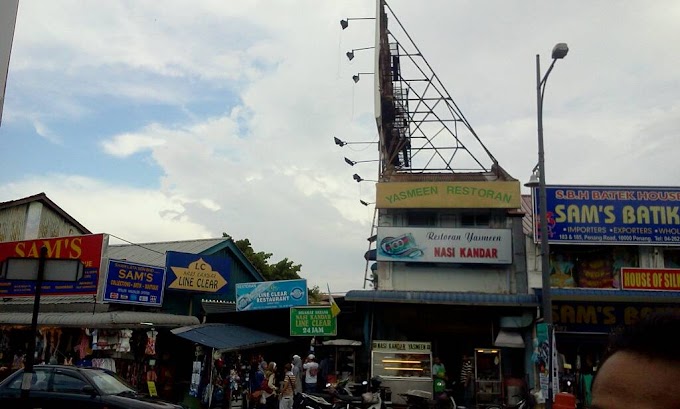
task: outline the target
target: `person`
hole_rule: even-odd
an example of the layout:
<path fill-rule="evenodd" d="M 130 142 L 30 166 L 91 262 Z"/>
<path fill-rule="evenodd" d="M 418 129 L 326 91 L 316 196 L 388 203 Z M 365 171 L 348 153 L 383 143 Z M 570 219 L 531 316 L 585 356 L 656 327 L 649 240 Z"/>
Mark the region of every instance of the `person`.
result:
<path fill-rule="evenodd" d="M 293 366 L 291 363 L 286 363 L 284 367 L 284 379 L 281 386 L 280 390 L 280 394 L 279 409 L 292 409 L 293 405 L 293 399 L 295 391 L 296 384 L 296 380 L 292 370 Z"/>
<path fill-rule="evenodd" d="M 433 361 L 434 361 L 432 368 L 432 374 L 434 382 L 434 391 L 435 395 L 441 394 L 445 391 L 447 379 L 445 365 L 441 361 L 440 356 L 435 356 Z"/>
<path fill-rule="evenodd" d="M 647 315 L 631 326 L 618 333 L 611 339 L 603 360 L 594 378 L 592 390 L 592 409 L 637 408 L 655 409 L 659 408 L 680 408 L 680 389 L 677 384 L 680 377 L 680 351 L 678 347 L 677 334 L 680 334 L 680 312 L 659 312 Z"/>
<path fill-rule="evenodd" d="M 266 409 L 277 409 L 278 405 L 277 395 L 276 378 L 276 362 L 272 361 L 268 363 L 267 368 L 265 372 L 265 377 L 268 388 L 266 387 L 263 388 L 262 396 L 264 397 Z"/>
<path fill-rule="evenodd" d="M 249 398 L 249 403 L 248 408 L 253 409 L 261 407 L 260 403 L 260 397 L 262 393 L 261 387 L 262 383 L 265 378 L 264 371 L 262 371 L 258 360 L 254 359 L 251 363 L 251 367 L 249 375 L 249 387 L 250 391 Z"/>
<path fill-rule="evenodd" d="M 463 400 L 465 407 L 469 408 L 472 407 L 472 403 L 474 395 L 474 387 L 475 389 L 474 381 L 472 360 L 470 356 L 465 353 L 463 356 L 462 361 L 460 380 L 463 391 Z"/>
<path fill-rule="evenodd" d="M 317 377 L 319 365 L 315 360 L 315 354 L 309 354 L 303 365 L 303 369 L 305 373 L 305 378 L 304 391 L 307 393 L 313 393 L 317 391 Z"/>
<path fill-rule="evenodd" d="M 292 371 L 295 378 L 295 394 L 298 394 L 302 392 L 302 388 L 304 372 L 302 367 L 303 365 L 300 355 L 294 354 L 292 362 Z"/>

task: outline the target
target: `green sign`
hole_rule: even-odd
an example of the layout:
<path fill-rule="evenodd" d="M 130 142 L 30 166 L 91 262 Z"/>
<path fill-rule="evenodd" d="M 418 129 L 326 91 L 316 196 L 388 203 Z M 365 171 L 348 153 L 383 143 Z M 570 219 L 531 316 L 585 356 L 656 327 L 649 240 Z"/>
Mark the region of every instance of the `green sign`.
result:
<path fill-rule="evenodd" d="M 332 316 L 331 307 L 296 307 L 290 309 L 290 336 L 314 336 L 318 335 L 329 336 L 333 336 L 337 335 L 337 318 Z"/>

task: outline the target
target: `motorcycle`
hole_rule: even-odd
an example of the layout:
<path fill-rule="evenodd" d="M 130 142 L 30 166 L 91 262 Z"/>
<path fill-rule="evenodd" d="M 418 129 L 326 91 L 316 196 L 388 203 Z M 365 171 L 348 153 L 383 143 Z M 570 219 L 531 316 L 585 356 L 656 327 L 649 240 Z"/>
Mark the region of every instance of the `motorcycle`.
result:
<path fill-rule="evenodd" d="M 533 394 L 531 391 L 521 394 L 515 395 L 513 396 L 520 399 L 516 404 L 512 405 L 508 405 L 504 404 L 500 405 L 493 405 L 487 406 L 487 409 L 531 409 L 535 408 L 536 404 L 536 400 Z"/>
<path fill-rule="evenodd" d="M 414 389 L 415 390 L 409 390 L 405 393 L 399 395 L 403 397 L 407 404 L 407 409 L 465 409 L 465 407 L 457 405 L 453 396 L 453 391 L 450 389 L 446 389 L 442 392 L 438 394 L 433 398 L 431 392 L 427 391 Z"/>

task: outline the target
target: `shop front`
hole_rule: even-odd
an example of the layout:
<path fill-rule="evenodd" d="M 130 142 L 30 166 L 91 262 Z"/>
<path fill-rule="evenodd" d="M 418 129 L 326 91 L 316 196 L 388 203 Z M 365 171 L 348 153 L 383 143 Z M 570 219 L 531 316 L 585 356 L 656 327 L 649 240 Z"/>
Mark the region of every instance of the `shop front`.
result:
<path fill-rule="evenodd" d="M 486 294 L 450 292 L 378 291 L 351 291 L 346 294 L 346 301 L 359 301 L 367 322 L 365 343 L 373 347 L 369 350 L 369 372 L 366 377 L 376 374 L 386 377 L 385 385 L 391 387 L 393 405 L 405 405 L 405 400 L 399 395 L 409 389 L 421 389 L 434 394 L 432 366 L 436 357 L 444 364 L 447 379 L 446 387 L 452 389 L 456 400 L 460 404 L 464 403 L 465 393 L 460 381 L 466 357 L 471 361 L 471 382 L 474 387 L 469 404 L 509 402 L 508 386 L 531 384 L 527 368 L 531 368 L 530 359 L 533 351 L 531 347 L 531 336 L 534 312 L 538 304 L 534 295 Z M 497 370 L 492 377 L 491 369 Z M 480 366 L 476 366 L 478 355 Z"/>

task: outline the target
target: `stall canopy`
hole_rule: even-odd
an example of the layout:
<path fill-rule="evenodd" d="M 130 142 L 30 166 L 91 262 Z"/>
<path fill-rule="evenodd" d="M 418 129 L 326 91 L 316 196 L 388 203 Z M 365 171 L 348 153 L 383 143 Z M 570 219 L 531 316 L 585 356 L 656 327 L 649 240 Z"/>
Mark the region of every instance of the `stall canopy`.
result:
<path fill-rule="evenodd" d="M 93 313 L 79 312 L 50 312 L 38 314 L 38 326 L 45 326 L 111 328 L 146 328 L 151 326 L 160 327 L 176 327 L 195 324 L 199 322 L 198 317 L 162 313 L 129 311 L 114 311 Z M 32 313 L 24 312 L 2 312 L 0 316 L 0 323 L 14 325 L 30 325 L 32 320 Z"/>
<path fill-rule="evenodd" d="M 199 344 L 225 351 L 229 351 L 256 348 L 275 344 L 291 342 L 289 338 L 284 337 L 255 330 L 245 327 L 233 324 L 225 323 L 208 323 L 177 328 L 170 330 L 173 334 Z"/>

